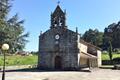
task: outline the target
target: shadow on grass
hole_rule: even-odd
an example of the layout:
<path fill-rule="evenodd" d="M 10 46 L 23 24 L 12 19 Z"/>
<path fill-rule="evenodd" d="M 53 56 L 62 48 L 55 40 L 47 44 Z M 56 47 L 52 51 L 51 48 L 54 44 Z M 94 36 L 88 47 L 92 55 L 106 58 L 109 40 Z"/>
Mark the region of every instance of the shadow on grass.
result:
<path fill-rule="evenodd" d="M 23 68 L 25 69 L 20 69 L 10 70 L 6 70 L 6 72 L 39 72 L 41 71 L 36 68 Z M 1 70 L 0 72 L 2 72 Z"/>
<path fill-rule="evenodd" d="M 89 70 L 41 70 L 37 68 L 24 68 L 26 69 L 21 69 L 11 70 L 7 70 L 4 72 L 72 72 L 70 71 L 75 72 L 93 72 Z M 1 70 L 0 72 L 2 72 Z"/>

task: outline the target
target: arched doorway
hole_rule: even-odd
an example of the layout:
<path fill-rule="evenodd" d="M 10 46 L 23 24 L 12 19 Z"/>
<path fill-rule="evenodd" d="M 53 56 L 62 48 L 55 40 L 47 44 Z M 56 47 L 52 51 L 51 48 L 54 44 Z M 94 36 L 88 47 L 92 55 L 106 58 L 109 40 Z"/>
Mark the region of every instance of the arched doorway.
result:
<path fill-rule="evenodd" d="M 55 69 L 58 69 L 56 70 L 61 69 L 62 69 L 62 58 L 60 56 L 56 56 L 55 59 Z"/>

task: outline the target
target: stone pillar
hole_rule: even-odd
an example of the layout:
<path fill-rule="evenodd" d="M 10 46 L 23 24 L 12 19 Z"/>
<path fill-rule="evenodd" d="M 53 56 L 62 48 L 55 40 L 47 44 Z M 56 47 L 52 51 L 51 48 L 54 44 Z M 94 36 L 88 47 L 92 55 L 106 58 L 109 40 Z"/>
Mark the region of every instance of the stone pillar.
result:
<path fill-rule="evenodd" d="M 98 67 L 101 67 L 102 63 L 101 56 L 101 51 L 99 50 L 97 50 L 97 54 L 98 60 L 97 58 L 98 63 Z"/>
<path fill-rule="evenodd" d="M 78 53 L 78 68 L 80 68 L 80 53 Z"/>

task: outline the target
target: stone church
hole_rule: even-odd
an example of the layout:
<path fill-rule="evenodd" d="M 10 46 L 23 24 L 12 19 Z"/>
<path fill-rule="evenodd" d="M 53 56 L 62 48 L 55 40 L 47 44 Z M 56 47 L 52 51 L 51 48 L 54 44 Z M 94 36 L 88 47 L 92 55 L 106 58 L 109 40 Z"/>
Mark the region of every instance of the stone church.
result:
<path fill-rule="evenodd" d="M 51 15 L 51 24 L 50 29 L 43 33 L 40 33 L 39 40 L 39 46 L 38 63 L 38 68 L 42 69 L 59 70 L 78 70 L 85 67 L 97 67 L 101 66 L 101 49 L 100 49 L 97 47 L 80 39 L 80 34 L 78 32 L 77 27 L 75 32 L 71 30 L 68 29 L 68 26 L 66 26 L 66 12 L 61 9 L 59 5 L 58 4 L 55 10 Z"/>

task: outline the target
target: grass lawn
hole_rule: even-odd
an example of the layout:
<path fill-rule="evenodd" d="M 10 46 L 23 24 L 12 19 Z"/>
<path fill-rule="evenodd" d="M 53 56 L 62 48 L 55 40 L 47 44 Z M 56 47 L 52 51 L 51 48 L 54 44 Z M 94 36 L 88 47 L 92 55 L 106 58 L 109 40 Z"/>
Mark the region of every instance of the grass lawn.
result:
<path fill-rule="evenodd" d="M 37 64 L 38 59 L 37 55 L 29 56 L 25 56 L 15 55 L 13 56 L 6 56 L 6 64 L 7 66 L 18 65 L 16 66 L 21 65 L 32 65 Z M 0 66 L 4 65 L 3 64 L 3 56 L 0 56 Z"/>
<path fill-rule="evenodd" d="M 21 65 L 32 65 L 37 64 L 38 58 L 38 56 L 37 55 L 29 56 L 25 56 L 16 55 L 12 56 L 6 56 L 6 65 L 9 66 L 18 65 L 16 66 Z M 104 53 L 102 55 L 102 60 L 109 60 L 109 55 Z M 0 56 L 0 66 L 4 65 L 3 64 L 3 56 Z M 120 54 L 113 54 L 113 58 L 120 57 Z"/>
<path fill-rule="evenodd" d="M 108 53 L 103 53 L 102 56 L 102 68 L 104 68 L 108 69 L 113 68 L 114 65 L 115 64 L 110 61 Z M 118 58 L 119 57 L 120 59 L 120 54 L 114 53 L 113 54 L 113 58 L 111 59 Z"/>
<path fill-rule="evenodd" d="M 110 56 L 106 53 L 107 54 L 103 53 L 102 56 L 102 60 L 110 60 L 109 57 Z M 113 59 L 117 57 L 119 57 L 120 59 L 120 54 L 117 54 L 113 53 Z"/>

